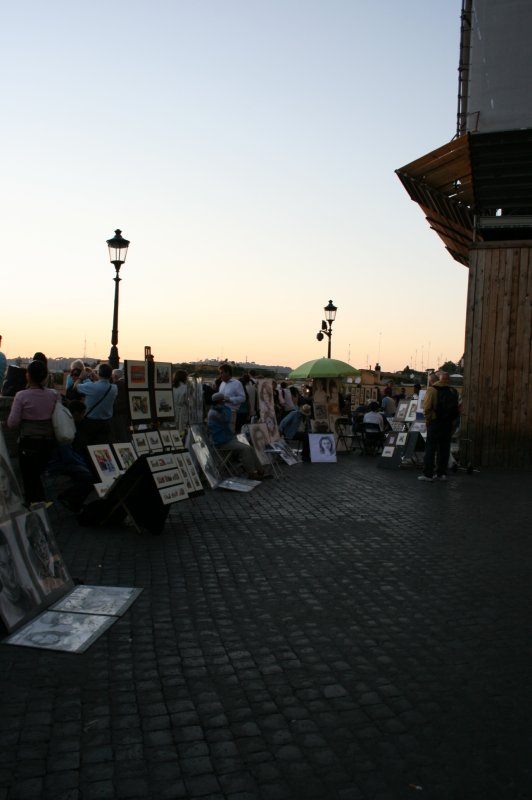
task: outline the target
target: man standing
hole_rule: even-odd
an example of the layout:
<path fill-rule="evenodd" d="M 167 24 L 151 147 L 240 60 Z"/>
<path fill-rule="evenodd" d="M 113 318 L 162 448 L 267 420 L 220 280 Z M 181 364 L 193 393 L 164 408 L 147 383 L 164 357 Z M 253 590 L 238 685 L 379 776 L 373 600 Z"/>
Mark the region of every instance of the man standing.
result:
<path fill-rule="evenodd" d="M 418 480 L 432 482 L 433 480 L 446 481 L 446 476 L 450 453 L 451 439 L 455 423 L 459 415 L 458 393 L 449 383 L 449 376 L 447 372 L 439 371 L 436 382 L 432 383 L 429 377 L 429 387 L 426 392 L 423 402 L 423 408 L 427 429 L 427 435 L 425 447 L 423 475 L 419 476 Z M 436 474 L 434 474 L 434 463 L 436 455 Z"/>
<path fill-rule="evenodd" d="M 76 391 L 85 398 L 86 413 L 79 427 L 74 444 L 77 450 L 91 444 L 101 444 L 110 442 L 110 422 L 113 416 L 114 402 L 118 392 L 117 385 L 111 382 L 112 370 L 108 363 L 101 363 L 98 368 L 98 381 L 87 380 L 87 375 L 83 372 L 75 383 Z"/>
<path fill-rule="evenodd" d="M 231 365 L 223 363 L 219 370 L 221 381 L 218 391 L 224 395 L 225 403 L 231 410 L 231 426 L 234 433 L 235 430 L 236 414 L 242 403 L 246 402 L 246 394 L 242 383 L 238 380 L 233 378 Z"/>

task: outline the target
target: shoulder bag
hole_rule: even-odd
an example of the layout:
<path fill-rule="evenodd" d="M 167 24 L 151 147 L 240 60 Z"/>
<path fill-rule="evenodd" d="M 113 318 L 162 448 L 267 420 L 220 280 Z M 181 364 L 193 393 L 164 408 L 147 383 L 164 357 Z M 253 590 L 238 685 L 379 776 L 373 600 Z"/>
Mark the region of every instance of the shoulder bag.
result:
<path fill-rule="evenodd" d="M 76 428 L 74 420 L 70 411 L 62 402 L 61 398 L 58 396 L 52 415 L 52 425 L 55 437 L 58 444 L 72 444 L 76 433 Z"/>

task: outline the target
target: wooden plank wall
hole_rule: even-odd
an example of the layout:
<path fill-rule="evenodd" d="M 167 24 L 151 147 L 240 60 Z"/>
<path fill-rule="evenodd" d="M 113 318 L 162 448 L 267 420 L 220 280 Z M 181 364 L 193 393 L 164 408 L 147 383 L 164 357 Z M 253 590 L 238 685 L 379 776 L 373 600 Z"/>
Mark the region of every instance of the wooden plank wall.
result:
<path fill-rule="evenodd" d="M 476 243 L 470 249 L 470 269 L 467 306 L 462 429 L 463 451 L 474 466 L 486 466 L 532 470 L 532 392 L 529 385 L 532 362 L 532 241 Z"/>

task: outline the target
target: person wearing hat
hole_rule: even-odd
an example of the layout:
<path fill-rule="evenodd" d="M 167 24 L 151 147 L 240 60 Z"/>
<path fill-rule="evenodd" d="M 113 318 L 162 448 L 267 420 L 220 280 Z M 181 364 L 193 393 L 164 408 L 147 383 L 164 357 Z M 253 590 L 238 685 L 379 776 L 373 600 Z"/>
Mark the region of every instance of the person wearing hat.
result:
<path fill-rule="evenodd" d="M 302 441 L 302 461 L 310 461 L 310 455 L 309 440 L 308 436 L 310 429 L 311 405 L 305 404 L 289 412 L 279 423 L 279 430 L 282 436 L 288 440 Z"/>
<path fill-rule="evenodd" d="M 211 399 L 212 405 L 207 416 L 207 425 L 213 445 L 221 451 L 235 451 L 237 454 L 248 477 L 254 479 L 262 477 L 263 473 L 254 448 L 237 439 L 232 429 L 232 411 L 230 406 L 225 404 L 227 396 L 222 392 L 215 392 Z"/>

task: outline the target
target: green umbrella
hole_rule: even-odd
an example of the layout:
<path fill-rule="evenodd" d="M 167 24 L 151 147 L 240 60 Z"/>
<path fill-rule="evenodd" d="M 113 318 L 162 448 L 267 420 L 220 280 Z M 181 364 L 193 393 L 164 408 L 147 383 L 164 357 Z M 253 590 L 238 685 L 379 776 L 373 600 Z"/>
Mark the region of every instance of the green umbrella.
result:
<path fill-rule="evenodd" d="M 359 375 L 359 370 L 347 363 L 339 360 L 324 357 L 306 362 L 295 369 L 287 376 L 289 380 L 295 380 L 315 378 L 336 378 Z"/>

